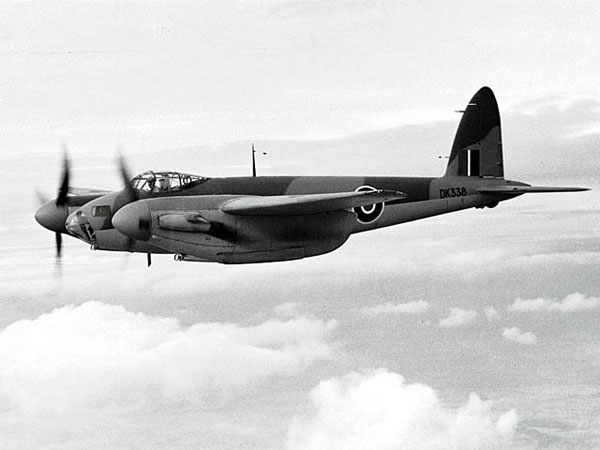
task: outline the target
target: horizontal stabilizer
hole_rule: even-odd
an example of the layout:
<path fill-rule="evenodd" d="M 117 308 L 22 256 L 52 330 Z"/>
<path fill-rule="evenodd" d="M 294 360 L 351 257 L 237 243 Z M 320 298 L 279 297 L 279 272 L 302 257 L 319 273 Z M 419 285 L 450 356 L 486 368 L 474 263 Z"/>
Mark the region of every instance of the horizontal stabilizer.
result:
<path fill-rule="evenodd" d="M 576 187 L 547 187 L 519 185 L 518 186 L 510 185 L 504 185 L 500 186 L 490 186 L 478 188 L 478 192 L 485 194 L 514 194 L 537 193 L 567 192 L 576 192 L 589 190 L 588 188 Z"/>
<path fill-rule="evenodd" d="M 295 215 L 315 214 L 345 209 L 360 207 L 393 200 L 400 200 L 406 198 L 406 194 L 397 191 L 381 190 L 370 191 L 315 194 L 279 196 L 250 196 L 237 198 L 226 203 L 222 206 L 222 211 L 233 215 L 249 215 L 272 216 Z"/>

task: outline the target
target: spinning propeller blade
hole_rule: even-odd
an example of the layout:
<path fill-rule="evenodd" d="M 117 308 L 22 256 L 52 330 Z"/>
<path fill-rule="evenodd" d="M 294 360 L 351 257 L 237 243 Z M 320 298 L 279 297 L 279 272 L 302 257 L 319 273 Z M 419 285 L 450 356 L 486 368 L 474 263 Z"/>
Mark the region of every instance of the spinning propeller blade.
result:
<path fill-rule="evenodd" d="M 39 207 L 40 206 L 41 206 L 50 201 L 50 200 L 46 194 L 40 190 L 36 188 L 34 192 L 35 192 L 35 196 Z"/>
<path fill-rule="evenodd" d="M 128 198 L 128 202 L 132 202 L 138 200 L 139 198 L 137 191 L 131 186 L 131 177 L 130 172 L 124 157 L 123 157 L 120 147 L 118 150 L 118 155 L 117 159 L 119 171 L 123 184 L 125 190 Z"/>
<path fill-rule="evenodd" d="M 133 187 L 131 184 L 131 173 L 122 152 L 122 148 L 118 147 L 117 152 L 117 158 L 118 168 L 124 188 L 125 194 L 126 192 L 127 203 L 131 203 L 139 199 L 139 195 L 137 191 Z M 131 252 L 134 245 L 134 239 L 128 237 L 127 245 L 127 249 Z M 151 262 L 148 256 L 148 266 L 150 266 Z"/>
<path fill-rule="evenodd" d="M 66 208 L 66 202 L 69 189 L 70 173 L 70 164 L 68 156 L 68 150 L 65 144 L 63 142 L 63 164 L 61 180 L 56 201 L 55 201 L 57 208 Z M 60 232 L 55 232 L 56 254 L 57 259 L 60 260 L 62 252 L 62 236 Z"/>
<path fill-rule="evenodd" d="M 62 246 L 62 234 L 58 232 L 55 233 L 56 251 L 56 256 L 59 260 L 61 258 Z"/>
<path fill-rule="evenodd" d="M 70 172 L 70 163 L 68 157 L 68 153 L 67 148 L 65 144 L 63 144 L 63 167 L 61 179 L 61 183 L 59 187 L 58 194 L 56 200 L 56 206 L 65 206 L 69 188 Z"/>

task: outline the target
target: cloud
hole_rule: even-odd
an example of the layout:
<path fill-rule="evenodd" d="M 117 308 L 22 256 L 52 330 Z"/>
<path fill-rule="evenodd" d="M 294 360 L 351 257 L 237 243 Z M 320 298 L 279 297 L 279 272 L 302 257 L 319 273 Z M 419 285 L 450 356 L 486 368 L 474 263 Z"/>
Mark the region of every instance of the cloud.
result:
<path fill-rule="evenodd" d="M 261 381 L 268 377 L 294 375 L 318 360 L 332 358 L 334 346 L 326 340 L 336 323 L 298 317 L 287 321 L 269 320 L 258 325 L 244 327 L 228 323 L 200 323 L 184 328 L 175 319 L 158 317 L 128 311 L 123 307 L 88 301 L 84 305 L 63 307 L 32 320 L 21 320 L 10 325 L 0 332 L 0 403 L 26 411 L 64 411 L 79 407 L 91 407 L 111 404 L 140 405 L 164 404 L 187 405 L 202 405 L 213 395 L 217 397 L 231 393 L 232 389 Z"/>
<path fill-rule="evenodd" d="M 439 327 L 458 327 L 469 324 L 474 321 L 477 316 L 477 312 L 473 310 L 464 310 L 460 308 L 450 308 L 450 313 L 448 317 L 439 320 Z"/>
<path fill-rule="evenodd" d="M 484 314 L 489 321 L 499 320 L 500 319 L 500 315 L 498 311 L 492 306 L 486 306 L 484 309 Z"/>
<path fill-rule="evenodd" d="M 503 331 L 502 336 L 507 340 L 513 341 L 522 344 L 527 345 L 531 345 L 537 343 L 537 336 L 532 332 L 522 332 L 518 327 L 514 327 L 510 328 L 505 328 Z"/>
<path fill-rule="evenodd" d="M 516 298 L 513 304 L 507 306 L 507 311 L 515 312 L 546 311 L 569 312 L 594 309 L 600 307 L 600 298 L 594 297 L 588 297 L 578 292 L 576 292 L 568 295 L 560 301 L 544 298 L 526 299 Z"/>
<path fill-rule="evenodd" d="M 276 316 L 283 318 L 288 318 L 295 317 L 299 315 L 298 309 L 300 305 L 298 302 L 289 302 L 280 304 L 275 307 L 273 311 Z"/>
<path fill-rule="evenodd" d="M 495 449 L 506 448 L 515 433 L 518 417 L 513 409 L 494 420 L 489 402 L 484 402 L 475 394 L 471 394 L 467 403 L 455 410 L 444 406 L 433 389 L 423 384 L 407 384 L 402 376 L 382 369 L 368 373 L 351 373 L 343 377 L 324 381 L 311 391 L 310 397 L 314 411 L 311 415 L 296 417 L 288 431 L 285 444 L 287 450 L 317 449 L 322 450 L 334 449 L 359 450 L 368 448 L 382 450 L 410 449 L 429 450 L 444 448 L 451 449 Z"/>
<path fill-rule="evenodd" d="M 425 313 L 429 308 L 429 302 L 422 300 L 414 301 L 403 303 L 398 303 L 396 304 L 389 302 L 370 307 L 366 307 L 361 309 L 362 312 L 368 315 L 389 314 L 411 314 L 416 315 Z"/>

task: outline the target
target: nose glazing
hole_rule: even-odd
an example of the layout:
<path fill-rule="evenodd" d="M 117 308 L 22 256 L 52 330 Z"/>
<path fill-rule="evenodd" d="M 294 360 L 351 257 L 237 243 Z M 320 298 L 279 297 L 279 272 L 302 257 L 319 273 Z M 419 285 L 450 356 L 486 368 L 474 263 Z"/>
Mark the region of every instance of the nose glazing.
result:
<path fill-rule="evenodd" d="M 65 226 L 69 233 L 76 236 L 84 241 L 89 243 L 93 243 L 95 239 L 93 230 L 86 216 L 81 210 L 77 210 L 68 216 L 65 223 Z"/>

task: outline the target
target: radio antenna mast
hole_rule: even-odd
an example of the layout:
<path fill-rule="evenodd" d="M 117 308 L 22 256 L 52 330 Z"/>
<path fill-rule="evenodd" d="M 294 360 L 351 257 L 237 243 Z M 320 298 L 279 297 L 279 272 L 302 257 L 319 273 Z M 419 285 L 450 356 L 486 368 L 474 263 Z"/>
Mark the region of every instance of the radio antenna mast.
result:
<path fill-rule="evenodd" d="M 257 151 L 255 151 L 254 143 L 252 143 L 252 177 L 256 177 L 256 168 L 255 155 L 257 152 Z M 258 152 L 259 153 L 263 155 L 267 155 L 267 153 L 265 152 Z"/>

